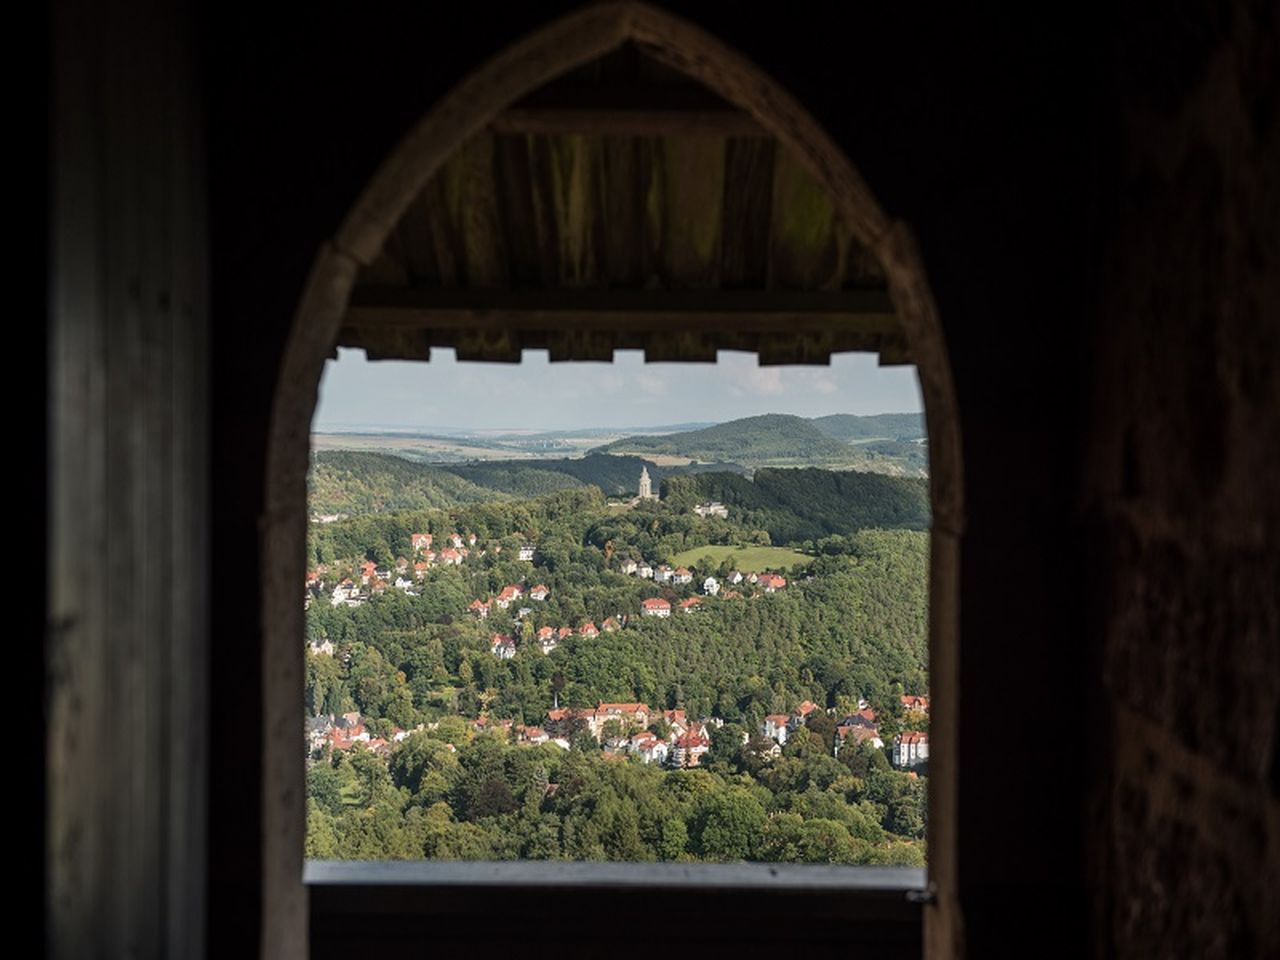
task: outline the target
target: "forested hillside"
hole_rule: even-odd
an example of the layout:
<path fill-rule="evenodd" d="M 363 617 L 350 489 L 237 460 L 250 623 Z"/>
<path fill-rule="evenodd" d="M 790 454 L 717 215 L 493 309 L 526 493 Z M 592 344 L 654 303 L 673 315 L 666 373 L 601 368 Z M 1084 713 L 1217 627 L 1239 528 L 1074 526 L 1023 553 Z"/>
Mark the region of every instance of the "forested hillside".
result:
<path fill-rule="evenodd" d="M 730 460 L 751 466 L 766 463 L 792 462 L 816 465 L 841 465 L 850 462 L 851 455 L 847 445 L 831 438 L 805 418 L 787 415 L 768 414 L 731 421 L 703 429 L 665 435 L 627 437 L 599 448 L 599 452 L 642 453 L 676 455 L 704 461 Z"/>
<path fill-rule="evenodd" d="M 922 864 L 925 852 L 927 763 L 897 770 L 889 764 L 895 736 L 927 737 L 928 501 L 925 481 L 820 469 L 758 469 L 752 481 L 733 473 L 679 474 L 635 458 L 599 455 L 577 460 L 522 460 L 438 468 L 371 454 L 325 454 L 313 462 L 313 513 L 346 512 L 349 518 L 313 524 L 308 532 L 306 706 L 308 773 L 308 856 L 334 858 L 582 859 Z M 632 490 L 642 465 L 662 484 L 662 500 L 607 501 L 604 489 Z M 695 512 L 710 499 L 725 504 L 727 517 Z"/>
<path fill-rule="evenodd" d="M 310 511 L 314 515 L 337 514 L 356 515 L 439 508 L 506 498 L 506 493 L 480 487 L 446 468 L 414 463 L 391 455 L 350 451 L 334 451 L 314 455 L 308 478 Z"/>
<path fill-rule="evenodd" d="M 665 477 L 677 473 L 716 470 L 742 471 L 734 464 L 709 464 L 670 468 L 636 457 L 595 454 L 577 458 L 498 460 L 457 464 L 423 464 L 388 454 L 331 450 L 314 455 L 309 477 L 311 510 L 314 515 L 343 514 L 350 516 L 443 508 L 497 500 L 535 497 L 560 490 L 592 485 L 609 495 L 634 495 L 642 467 L 647 468 L 655 486 Z"/>
<path fill-rule="evenodd" d="M 662 497 L 673 506 L 690 506 L 700 501 L 716 500 L 741 509 L 741 524 L 767 530 L 774 544 L 811 540 L 871 527 L 925 530 L 930 522 L 927 481 L 850 471 L 828 471 L 816 469 L 757 469 L 752 480 L 730 474 L 711 473 L 668 477 L 662 483 Z"/>
<path fill-rule="evenodd" d="M 909 441 L 926 437 L 923 412 L 861 416 L 845 414 L 837 414 L 811 419 L 811 423 L 826 435 L 845 442 L 872 439 L 884 439 Z"/>

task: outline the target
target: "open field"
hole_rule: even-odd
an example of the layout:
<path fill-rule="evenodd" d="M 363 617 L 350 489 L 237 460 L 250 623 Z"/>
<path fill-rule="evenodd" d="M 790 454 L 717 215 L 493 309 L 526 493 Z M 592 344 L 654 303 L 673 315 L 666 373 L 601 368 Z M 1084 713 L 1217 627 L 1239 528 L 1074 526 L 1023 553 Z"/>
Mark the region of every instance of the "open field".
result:
<path fill-rule="evenodd" d="M 778 570 L 812 562 L 813 558 L 787 548 L 768 546 L 734 546 L 710 545 L 690 549 L 673 556 L 668 562 L 673 566 L 688 566 L 696 563 L 704 557 L 709 556 L 718 564 L 730 556 L 735 558 L 736 568 L 743 572 L 761 572 L 767 570 Z"/>

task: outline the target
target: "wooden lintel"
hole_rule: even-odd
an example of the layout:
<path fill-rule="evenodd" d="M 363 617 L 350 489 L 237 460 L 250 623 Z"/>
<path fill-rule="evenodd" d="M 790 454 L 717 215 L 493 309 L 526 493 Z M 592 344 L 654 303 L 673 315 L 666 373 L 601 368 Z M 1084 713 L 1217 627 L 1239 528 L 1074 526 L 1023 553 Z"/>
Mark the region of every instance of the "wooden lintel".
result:
<path fill-rule="evenodd" d="M 901 329 L 886 291 L 877 290 L 823 292 L 570 290 L 487 291 L 470 289 L 428 289 L 390 286 L 355 288 L 343 326 L 362 329 L 569 331 L 647 332 L 686 329 L 785 334 L 836 330 L 876 336 L 895 336 Z"/>
<path fill-rule="evenodd" d="M 589 135 L 623 137 L 701 136 L 768 138 L 768 134 L 749 113 L 730 109 L 601 109 L 579 108 L 512 108 L 490 122 L 490 131 L 499 134 L 534 135 Z"/>

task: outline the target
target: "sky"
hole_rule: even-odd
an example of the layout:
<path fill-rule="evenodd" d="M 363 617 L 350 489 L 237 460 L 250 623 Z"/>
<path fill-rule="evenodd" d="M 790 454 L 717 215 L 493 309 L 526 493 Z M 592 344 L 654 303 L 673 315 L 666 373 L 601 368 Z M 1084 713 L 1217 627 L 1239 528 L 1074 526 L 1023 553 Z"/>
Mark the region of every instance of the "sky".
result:
<path fill-rule="evenodd" d="M 783 413 L 809 417 L 838 413 L 860 414 L 915 412 L 923 409 L 914 366 L 878 367 L 875 354 L 849 353 L 832 355 L 831 366 L 758 366 L 755 354 L 721 351 L 718 363 L 645 363 L 641 351 L 617 351 L 613 363 L 573 362 L 550 364 L 545 351 L 528 350 L 521 364 L 458 363 L 451 348 L 435 348 L 429 362 L 367 361 L 361 349 L 341 349 L 338 361 L 327 361 L 313 428 L 318 432 L 376 429 L 413 430 L 567 430 L 594 427 L 649 427 L 691 422 L 718 422 L 766 413 Z"/>

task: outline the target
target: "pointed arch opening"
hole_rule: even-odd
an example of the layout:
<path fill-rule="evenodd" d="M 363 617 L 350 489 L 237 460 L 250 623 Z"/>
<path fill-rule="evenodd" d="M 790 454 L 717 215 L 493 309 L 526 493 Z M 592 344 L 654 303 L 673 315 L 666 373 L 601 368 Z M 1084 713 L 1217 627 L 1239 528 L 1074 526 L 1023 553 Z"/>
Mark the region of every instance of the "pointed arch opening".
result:
<path fill-rule="evenodd" d="M 318 253 L 292 325 L 272 411 L 264 540 L 264 704 L 263 953 L 273 957 L 307 956 L 307 896 L 302 880 L 305 825 L 304 768 L 297 735 L 303 665 L 303 614 L 295 586 L 303 581 L 309 433 L 324 364 L 339 343 L 364 346 L 370 355 L 407 356 L 449 335 L 474 351 L 508 354 L 532 343 L 545 343 L 568 359 L 585 359 L 629 344 L 666 359 L 705 359 L 706 350 L 737 348 L 812 361 L 833 350 L 878 349 L 883 357 L 900 350 L 916 365 L 928 423 L 932 518 L 929 625 L 931 707 L 929 857 L 924 933 L 927 956 L 951 956 L 960 941 L 960 919 L 955 898 L 955 805 L 958 632 L 958 551 L 964 522 L 959 420 L 943 334 L 921 259 L 907 225 L 884 213 L 850 160 L 807 111 L 762 70 L 700 28 L 644 3 L 598 4 L 552 23 L 499 53 L 460 82 L 411 131 L 380 167 L 339 228 Z M 476 325 L 475 293 L 455 292 L 430 306 L 438 313 L 454 311 L 452 327 L 434 320 L 425 339 L 422 325 L 382 324 L 399 295 L 369 281 L 392 234 L 436 175 L 488 129 L 530 130 L 567 121 L 540 111 L 530 95 L 628 45 L 714 94 L 717 103 L 626 112 L 616 104 L 580 104 L 569 124 L 659 124 L 662 132 L 705 134 L 721 124 L 724 137 L 744 135 L 775 142 L 824 193 L 850 243 L 871 256 L 893 319 L 891 329 L 878 329 L 846 318 L 887 313 L 871 291 L 836 290 L 840 303 L 819 303 L 827 291 L 792 291 L 817 303 L 804 330 L 796 326 L 799 298 L 780 304 L 750 343 L 731 342 L 723 317 L 761 310 L 749 291 L 731 291 L 715 302 L 708 291 L 688 291 L 677 307 L 630 304 L 630 312 L 658 314 L 625 338 L 610 326 L 611 291 L 556 295 L 539 312 L 541 321 Z M 671 309 L 697 322 L 691 332 L 672 320 Z M 586 327 L 575 319 L 588 315 L 605 318 Z M 492 317 L 492 295 L 481 304 Z"/>

